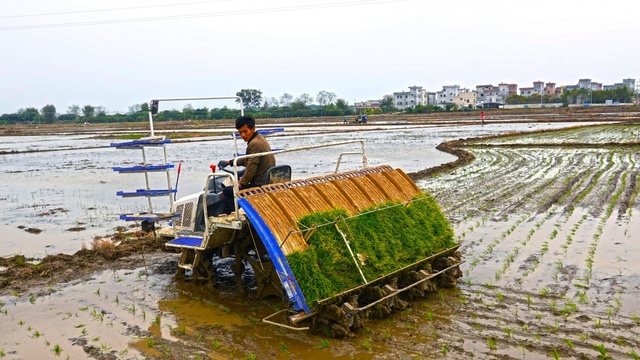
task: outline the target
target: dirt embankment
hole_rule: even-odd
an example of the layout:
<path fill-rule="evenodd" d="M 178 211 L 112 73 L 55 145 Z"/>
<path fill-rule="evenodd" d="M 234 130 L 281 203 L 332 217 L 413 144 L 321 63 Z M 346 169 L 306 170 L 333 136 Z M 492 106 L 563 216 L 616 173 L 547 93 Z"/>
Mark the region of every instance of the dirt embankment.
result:
<path fill-rule="evenodd" d="M 31 259 L 21 255 L 17 255 L 5 258 L 0 257 L 0 268 L 5 268 L 0 273 L 0 296 L 11 294 L 23 294 L 33 292 L 39 293 L 46 292 L 48 286 L 88 277 L 97 271 L 108 269 L 123 269 L 140 267 L 140 257 L 134 255 L 158 253 L 161 249 L 162 242 L 153 238 L 153 234 L 140 231 L 126 231 L 124 227 L 117 232 L 102 238 L 95 238 L 88 247 L 84 247 L 73 255 L 65 254 L 55 254 L 46 256 L 41 259 Z"/>

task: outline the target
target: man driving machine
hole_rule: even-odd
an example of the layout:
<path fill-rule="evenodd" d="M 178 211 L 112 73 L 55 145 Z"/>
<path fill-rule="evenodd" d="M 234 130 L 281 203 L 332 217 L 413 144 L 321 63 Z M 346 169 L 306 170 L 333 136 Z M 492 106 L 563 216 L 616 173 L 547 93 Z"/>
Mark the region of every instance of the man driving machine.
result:
<path fill-rule="evenodd" d="M 245 167 L 244 175 L 238 180 L 239 189 L 244 189 L 263 185 L 265 175 L 268 169 L 276 165 L 275 155 L 269 154 L 268 155 L 256 157 L 239 159 L 236 165 Z M 247 143 L 246 153 L 247 155 L 267 152 L 271 151 L 270 145 L 263 135 L 257 132 L 255 126 L 255 118 L 251 116 L 241 116 L 236 119 L 235 126 L 243 140 Z M 234 211 L 233 190 L 233 186 L 228 186 L 223 189 L 222 195 L 226 205 L 225 209 L 228 214 Z M 231 160 L 221 160 L 218 164 L 219 169 L 233 164 L 233 159 Z"/>

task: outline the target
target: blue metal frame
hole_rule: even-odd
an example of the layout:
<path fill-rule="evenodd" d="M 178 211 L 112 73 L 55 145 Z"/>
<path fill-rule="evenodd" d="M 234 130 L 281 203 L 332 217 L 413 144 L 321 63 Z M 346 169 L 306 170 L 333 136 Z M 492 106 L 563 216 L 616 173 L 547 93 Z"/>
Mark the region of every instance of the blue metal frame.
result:
<path fill-rule="evenodd" d="M 294 306 L 294 310 L 303 310 L 308 314 L 310 312 L 303 294 L 287 261 L 286 257 L 282 251 L 273 233 L 266 224 L 264 220 L 247 199 L 242 198 L 238 200 L 238 204 L 245 212 L 248 219 L 253 225 L 265 246 L 289 300 Z"/>

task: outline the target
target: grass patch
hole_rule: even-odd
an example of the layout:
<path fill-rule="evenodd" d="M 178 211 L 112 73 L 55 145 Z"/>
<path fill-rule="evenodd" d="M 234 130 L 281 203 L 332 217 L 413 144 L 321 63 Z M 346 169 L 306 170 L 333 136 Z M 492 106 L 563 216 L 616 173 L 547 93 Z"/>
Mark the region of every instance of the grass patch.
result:
<path fill-rule="evenodd" d="M 329 297 L 362 284 L 363 280 L 340 232 L 344 233 L 366 279 L 370 281 L 450 247 L 456 245 L 453 235 L 453 230 L 435 201 L 429 194 L 423 194 L 418 196 L 407 206 L 392 201 L 366 210 L 359 216 L 350 217 L 345 209 L 336 209 L 321 213 L 310 214 L 300 219 L 300 228 L 316 228 L 307 241 L 309 245 L 307 249 L 289 254 L 287 260 L 308 303 Z"/>

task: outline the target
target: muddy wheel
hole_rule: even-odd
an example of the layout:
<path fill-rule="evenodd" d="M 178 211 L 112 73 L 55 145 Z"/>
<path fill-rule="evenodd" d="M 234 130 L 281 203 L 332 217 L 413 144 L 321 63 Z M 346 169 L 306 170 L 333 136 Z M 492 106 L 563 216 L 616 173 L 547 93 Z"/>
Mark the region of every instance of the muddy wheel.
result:
<path fill-rule="evenodd" d="M 334 338 L 352 337 L 356 335 L 351 330 L 347 315 L 343 309 L 334 304 L 326 307 L 321 310 L 318 316 L 314 319 L 312 328 L 314 332 L 327 334 Z"/>
<path fill-rule="evenodd" d="M 209 286 L 215 286 L 217 282 L 217 278 L 216 271 L 212 264 L 213 252 L 204 252 L 202 255 L 200 260 L 197 265 L 193 275 L 197 279 L 195 280 L 203 282 Z"/>
<path fill-rule="evenodd" d="M 255 294 L 256 298 L 261 299 L 269 297 L 275 297 L 284 298 L 284 292 L 278 275 L 272 262 L 270 261 L 259 261 L 247 255 L 246 259 L 253 269 L 255 276 L 255 284 L 256 290 Z"/>

